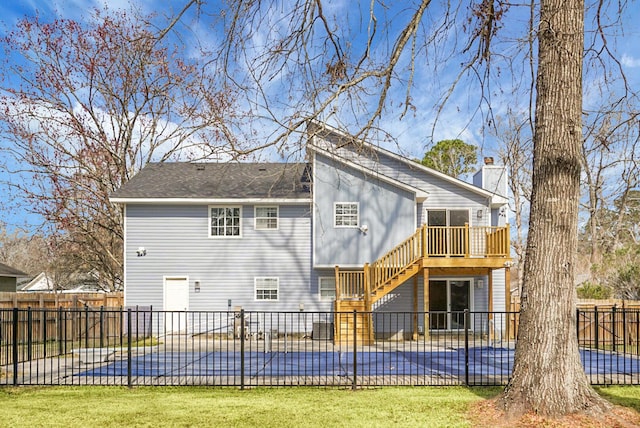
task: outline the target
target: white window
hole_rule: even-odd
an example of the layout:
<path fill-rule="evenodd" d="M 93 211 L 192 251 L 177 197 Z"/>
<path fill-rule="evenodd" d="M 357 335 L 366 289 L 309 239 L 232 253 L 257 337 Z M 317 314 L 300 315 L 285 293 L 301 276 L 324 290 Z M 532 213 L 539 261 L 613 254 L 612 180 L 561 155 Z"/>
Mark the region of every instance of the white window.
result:
<path fill-rule="evenodd" d="M 255 206 L 255 230 L 274 230 L 278 229 L 278 222 L 279 210 L 277 206 Z"/>
<path fill-rule="evenodd" d="M 241 237 L 241 224 L 242 210 L 240 206 L 209 206 L 210 222 L 210 237 Z"/>
<path fill-rule="evenodd" d="M 264 300 L 277 301 L 279 298 L 279 278 L 275 277 L 258 277 L 254 279 L 255 283 L 255 300 Z"/>
<path fill-rule="evenodd" d="M 319 292 L 321 300 L 335 300 L 336 296 L 336 292 L 335 277 L 319 277 Z"/>
<path fill-rule="evenodd" d="M 357 227 L 359 223 L 359 207 L 358 203 L 354 202 L 336 202 L 334 205 L 334 227 Z"/>

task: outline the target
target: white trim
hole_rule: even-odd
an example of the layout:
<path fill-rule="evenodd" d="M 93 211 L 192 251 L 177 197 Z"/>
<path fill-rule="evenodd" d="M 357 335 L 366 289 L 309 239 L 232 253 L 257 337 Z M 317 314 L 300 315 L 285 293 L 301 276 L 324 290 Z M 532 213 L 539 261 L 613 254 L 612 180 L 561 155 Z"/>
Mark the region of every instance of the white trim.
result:
<path fill-rule="evenodd" d="M 312 202 L 311 206 L 312 214 L 311 220 L 312 236 L 311 247 L 312 245 L 312 258 L 311 263 L 314 264 L 316 259 L 316 246 L 318 245 L 316 229 L 319 227 L 318 222 L 316 199 L 316 185 L 315 180 L 316 166 L 316 157 L 314 152 L 312 159 L 312 176 L 311 180 L 312 190 Z M 315 136 L 311 137 L 315 139 Z"/>
<path fill-rule="evenodd" d="M 337 201 L 333 203 L 333 228 L 358 228 L 360 225 L 360 206 L 359 202 L 353 201 Z M 356 225 L 337 225 L 337 204 L 344 205 L 355 205 L 356 209 Z M 352 214 L 341 214 L 344 216 L 352 216 Z"/>
<path fill-rule="evenodd" d="M 202 205 L 231 204 L 242 204 L 246 205 L 257 204 L 297 205 L 302 204 L 307 204 L 311 202 L 313 198 L 299 198 L 295 199 L 277 198 L 123 198 L 110 198 L 110 203 L 121 204 L 152 204 L 156 205 L 161 204 L 171 205 L 175 204 L 184 205 Z"/>
<path fill-rule="evenodd" d="M 279 230 L 280 222 L 279 209 L 279 205 L 254 205 L 254 230 L 263 231 L 275 231 Z M 276 219 L 276 227 L 274 228 L 265 227 L 261 228 L 258 227 L 258 219 L 265 220 L 275 219 L 272 217 L 258 217 L 257 212 L 257 208 L 275 208 L 276 212 L 275 221 Z"/>
<path fill-rule="evenodd" d="M 364 263 L 362 264 L 339 264 L 340 269 L 361 270 L 363 270 L 363 267 Z M 336 264 L 329 265 L 323 264 L 319 264 L 321 265 L 314 265 L 313 268 L 316 269 L 335 269 Z"/>
<path fill-rule="evenodd" d="M 243 237 L 243 230 L 242 232 L 243 224 L 243 205 L 220 205 L 209 205 L 207 209 L 207 218 L 208 220 L 207 225 L 208 233 L 208 237 L 214 239 L 238 239 Z M 212 235 L 211 231 L 212 227 L 211 220 L 211 208 L 239 208 L 239 235 Z"/>
<path fill-rule="evenodd" d="M 274 302 L 280 300 L 279 277 L 254 277 L 254 301 L 259 302 Z M 259 280 L 276 280 L 275 288 L 266 288 L 263 283 L 261 290 L 273 290 L 275 289 L 276 293 L 276 299 L 257 299 L 258 283 Z"/>

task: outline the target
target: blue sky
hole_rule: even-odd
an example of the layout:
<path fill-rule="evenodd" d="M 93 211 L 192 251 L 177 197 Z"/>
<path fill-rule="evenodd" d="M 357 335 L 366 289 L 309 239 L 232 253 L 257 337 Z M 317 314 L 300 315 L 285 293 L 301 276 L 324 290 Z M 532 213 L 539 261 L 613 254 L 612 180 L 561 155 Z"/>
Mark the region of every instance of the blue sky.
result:
<path fill-rule="evenodd" d="M 441 139 L 460 138 L 481 148 L 481 156 L 495 155 L 496 146 L 491 136 L 483 131 L 487 113 L 486 109 L 479 109 L 479 90 L 473 83 L 462 84 L 453 94 L 450 101 L 441 113 L 437 126 L 433 129 L 433 120 L 440 97 L 459 71 L 459 65 L 464 59 L 455 59 L 446 67 L 442 67 L 449 55 L 445 50 L 428 52 L 426 62 L 416 64 L 416 72 L 413 83 L 412 100 L 415 110 L 400 119 L 397 113 L 386 114 L 381 121 L 380 126 L 394 137 L 396 142 L 387 142 L 391 149 L 411 157 L 421 157 L 430 144 Z M 83 0 L 72 0 L 44 1 L 33 0 L 29 1 L 4 1 L 0 5 L 0 33 L 5 34 L 21 17 L 38 15 L 43 22 L 59 16 L 83 21 L 88 18 L 93 8 L 102 8 L 106 2 L 110 9 L 127 8 L 134 2 L 144 13 L 157 12 L 160 16 L 171 15 L 182 7 L 183 1 L 173 0 L 160 2 L 151 0 L 132 1 L 120 0 L 101 1 Z M 629 13 L 621 18 L 624 22 L 624 36 L 611 45 L 621 60 L 621 65 L 630 78 L 630 83 L 636 88 L 640 86 L 640 25 L 640 10 L 631 6 Z M 221 35 L 210 29 L 211 17 L 215 12 L 215 2 L 209 2 L 198 16 L 188 15 L 178 29 L 190 55 L 189 46 L 196 38 L 202 43 L 215 44 Z M 525 109 L 527 104 L 526 97 L 512 98 L 509 91 L 518 84 L 518 76 L 514 76 L 503 70 L 494 70 L 493 82 L 490 93 L 494 114 L 503 115 L 508 108 Z M 329 2 L 324 9 L 327 15 L 350 14 L 349 19 L 354 26 L 353 31 L 346 31 L 346 35 L 357 34 L 349 42 L 355 46 L 361 40 L 358 31 L 367 23 L 348 0 Z M 24 210 L 8 211 L 4 190 L 0 187 L 0 197 L 4 207 L 0 213 L 0 221 L 11 226 L 38 222 L 38 218 L 26 215 Z M 602 76 L 585 70 L 585 107 L 596 103 L 599 94 L 589 90 Z M 449 46 L 462 43 L 465 38 L 459 37 L 463 23 L 458 21 L 448 23 L 447 40 L 441 46 Z M 425 16 L 424 25 L 435 27 L 442 23 L 441 10 L 434 3 Z M 383 12 L 395 22 L 401 23 L 406 13 L 403 9 L 391 8 Z M 397 104 L 403 100 L 405 88 L 401 85 L 393 85 L 390 97 Z M 493 47 L 498 53 L 508 56 L 514 52 L 514 42 Z M 286 81 L 271 86 L 272 96 L 276 96 Z M 269 135 L 272 124 L 265 124 L 263 130 L 265 136 Z M 526 23 L 522 17 L 514 16 L 512 22 Z M 0 170 L 0 182 L 7 174 Z M 266 34 L 259 34 L 255 37 L 269 38 Z M 370 2 L 361 2 L 365 9 Z M 283 107 L 283 116 L 290 113 Z"/>

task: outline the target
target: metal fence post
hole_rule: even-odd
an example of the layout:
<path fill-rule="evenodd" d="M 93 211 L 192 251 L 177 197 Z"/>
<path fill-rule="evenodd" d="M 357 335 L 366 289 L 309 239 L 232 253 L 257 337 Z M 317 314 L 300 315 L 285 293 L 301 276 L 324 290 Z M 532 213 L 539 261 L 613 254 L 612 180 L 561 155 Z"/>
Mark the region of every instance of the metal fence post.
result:
<path fill-rule="evenodd" d="M 244 391 L 245 383 L 245 342 L 244 338 L 245 334 L 245 314 L 244 309 L 240 309 L 240 341 L 241 345 L 240 346 L 241 366 L 240 389 Z"/>
<path fill-rule="evenodd" d="M 132 323 L 132 312 L 131 308 L 128 308 L 127 313 L 127 385 L 130 389 L 132 386 L 132 337 L 131 333 Z"/>
<path fill-rule="evenodd" d="M 579 346 L 580 344 L 580 309 L 578 308 L 576 308 L 576 336 Z"/>
<path fill-rule="evenodd" d="M 99 323 L 99 328 L 100 344 L 100 348 L 104 348 L 104 331 L 103 327 L 104 319 L 104 306 L 100 306 Z"/>
<path fill-rule="evenodd" d="M 627 310 L 623 305 L 622 312 L 622 323 L 623 331 L 622 338 L 623 354 L 626 355 L 626 348 L 628 332 L 627 327 Z M 626 359 L 625 362 L 626 364 Z"/>
<path fill-rule="evenodd" d="M 469 332 L 470 316 L 469 309 L 464 309 L 464 334 L 465 340 L 464 338 L 465 347 L 464 345 L 465 353 L 465 385 L 469 387 Z"/>
<path fill-rule="evenodd" d="M 40 314 L 42 325 L 42 331 L 43 353 L 43 358 L 47 358 L 47 340 L 48 342 L 47 333 L 47 324 L 48 313 L 47 309 L 43 308 L 40 309 Z M 42 319 L 44 319 L 44 322 L 42 322 Z"/>
<path fill-rule="evenodd" d="M 85 304 L 85 347 L 89 349 L 89 309 L 87 304 Z"/>
<path fill-rule="evenodd" d="M 58 355 L 62 355 L 63 353 L 63 333 L 62 306 L 59 306 L 58 311 L 58 327 L 57 331 L 58 349 Z"/>
<path fill-rule="evenodd" d="M 32 355 L 33 339 L 32 335 L 33 327 L 32 323 L 33 319 L 32 314 L 32 310 L 31 306 L 28 306 L 27 311 L 27 360 L 30 361 L 32 360 Z"/>
<path fill-rule="evenodd" d="M 595 306 L 594 307 L 595 329 L 594 337 L 595 345 L 595 349 L 598 350 L 599 348 L 599 322 L 598 309 L 597 305 Z"/>
<path fill-rule="evenodd" d="M 616 350 L 617 342 L 616 338 L 617 334 L 616 321 L 616 316 L 617 308 L 615 304 L 614 304 L 612 308 L 612 329 L 611 327 L 612 335 L 612 351 L 615 352 Z"/>
<path fill-rule="evenodd" d="M 356 389 L 357 385 L 357 310 L 354 309 L 353 314 L 353 374 L 352 389 Z"/>
<path fill-rule="evenodd" d="M 13 366 L 13 385 L 16 386 L 18 385 L 18 338 L 19 310 L 16 306 L 13 309 L 13 329 L 12 334 L 13 346 L 12 350 Z"/>

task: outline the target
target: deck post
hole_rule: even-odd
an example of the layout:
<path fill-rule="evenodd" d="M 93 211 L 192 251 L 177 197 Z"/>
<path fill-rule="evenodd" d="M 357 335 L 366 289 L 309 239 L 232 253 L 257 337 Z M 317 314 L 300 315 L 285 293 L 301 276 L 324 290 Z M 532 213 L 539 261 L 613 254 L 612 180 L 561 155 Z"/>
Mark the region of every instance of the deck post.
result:
<path fill-rule="evenodd" d="M 422 257 L 425 258 L 428 256 L 427 243 L 427 225 L 423 223 L 421 236 L 422 246 Z"/>
<path fill-rule="evenodd" d="M 464 246 L 465 258 L 469 258 L 470 252 L 470 233 L 469 222 L 465 223 L 464 236 Z"/>
<path fill-rule="evenodd" d="M 364 311 L 366 312 L 365 317 L 367 318 L 363 320 L 363 327 L 366 331 L 362 336 L 367 338 L 368 344 L 372 343 L 374 338 L 373 333 L 372 317 L 371 310 L 372 312 L 371 299 L 371 275 L 369 262 L 364 264 L 363 274 L 364 278 L 363 279 L 363 291 Z"/>
<path fill-rule="evenodd" d="M 494 309 L 493 302 L 493 281 L 492 268 L 487 268 L 488 276 L 488 283 L 487 287 L 488 299 L 488 332 L 489 342 L 493 343 L 495 325 L 494 327 L 493 322 L 493 313 Z M 506 302 L 504 306 L 507 306 Z"/>
<path fill-rule="evenodd" d="M 505 267 L 505 310 L 507 311 L 511 311 L 515 309 L 511 307 L 511 289 L 510 285 L 511 281 L 510 267 Z"/>
<path fill-rule="evenodd" d="M 366 312 L 371 310 L 371 287 L 370 272 L 370 268 L 369 263 L 365 263 L 363 270 L 363 299 Z"/>
<path fill-rule="evenodd" d="M 429 338 L 429 329 L 430 325 L 429 320 L 429 268 L 423 268 L 423 301 L 424 323 L 424 334 L 425 340 Z"/>
<path fill-rule="evenodd" d="M 340 300 L 341 299 L 340 292 L 339 273 L 339 266 L 337 265 L 335 265 L 335 277 L 336 297 L 336 301 Z"/>

